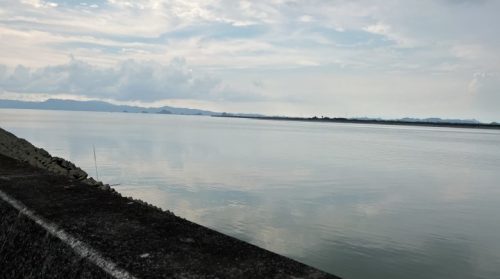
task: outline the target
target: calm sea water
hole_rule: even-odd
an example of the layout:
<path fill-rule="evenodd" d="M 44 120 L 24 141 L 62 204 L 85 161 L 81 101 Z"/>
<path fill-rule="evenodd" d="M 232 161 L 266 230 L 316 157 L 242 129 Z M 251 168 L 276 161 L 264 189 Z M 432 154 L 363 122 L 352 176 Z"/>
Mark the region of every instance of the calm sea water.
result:
<path fill-rule="evenodd" d="M 145 200 L 193 221 L 346 278 L 500 278 L 500 131 L 465 129 L 289 122 L 185 116 L 113 113 L 37 111 L 32 110 L 0 110 L 0 126 L 57 156 L 68 158 L 95 177 L 92 144 L 96 148 L 99 179 L 112 184 L 122 194 Z"/>

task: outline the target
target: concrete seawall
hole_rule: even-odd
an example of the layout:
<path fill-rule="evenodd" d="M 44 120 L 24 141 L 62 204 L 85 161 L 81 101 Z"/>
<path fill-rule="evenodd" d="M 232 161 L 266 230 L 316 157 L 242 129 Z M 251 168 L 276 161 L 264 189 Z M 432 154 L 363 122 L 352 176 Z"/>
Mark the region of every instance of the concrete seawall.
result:
<path fill-rule="evenodd" d="M 95 180 L 84 171 L 70 162 L 62 158 L 51 156 L 48 152 L 41 148 L 36 147 L 24 139 L 18 138 L 13 134 L 0 128 L 0 154 L 4 155 L 28 164 L 35 167 L 47 170 L 54 174 L 66 176 L 72 179 L 77 180 L 89 185 L 98 187 L 104 190 L 111 190 L 110 186 L 101 182 Z"/>
<path fill-rule="evenodd" d="M 201 226 L 139 201 L 123 197 L 106 185 L 89 179 L 87 174 L 71 163 L 59 158 L 54 159 L 50 154 L 5 131 L 0 128 L 0 262 L 1 278 L 240 278 L 339 278 L 303 264 Z"/>

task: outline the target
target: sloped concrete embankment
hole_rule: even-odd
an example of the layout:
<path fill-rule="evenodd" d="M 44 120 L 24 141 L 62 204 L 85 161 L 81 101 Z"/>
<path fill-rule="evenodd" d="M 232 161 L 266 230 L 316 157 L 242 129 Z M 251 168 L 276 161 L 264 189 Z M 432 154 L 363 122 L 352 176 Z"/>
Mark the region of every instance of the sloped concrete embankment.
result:
<path fill-rule="evenodd" d="M 0 278 L 22 278 L 27 279 L 50 278 L 114 278 L 78 255 L 68 246 L 57 238 L 47 233 L 48 232 L 0 198 Z"/>
<path fill-rule="evenodd" d="M 0 154 L 13 158 L 22 162 L 25 162 L 35 167 L 47 170 L 55 174 L 66 176 L 89 185 L 98 187 L 102 190 L 112 191 L 111 187 L 107 184 L 97 181 L 93 178 L 88 176 L 86 172 L 72 163 L 62 158 L 51 156 L 47 151 L 42 148 L 37 148 L 25 139 L 19 138 L 13 134 L 1 128 L 0 129 Z"/>

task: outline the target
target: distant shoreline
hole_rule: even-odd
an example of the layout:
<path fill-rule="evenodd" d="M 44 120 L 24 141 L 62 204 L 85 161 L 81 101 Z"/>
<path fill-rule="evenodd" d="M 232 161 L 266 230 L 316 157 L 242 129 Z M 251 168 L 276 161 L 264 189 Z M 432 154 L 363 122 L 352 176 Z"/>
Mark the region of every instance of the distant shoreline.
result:
<path fill-rule="evenodd" d="M 467 123 L 434 122 L 414 121 L 393 120 L 359 119 L 337 118 L 330 118 L 326 117 L 322 118 L 314 117 L 310 118 L 296 117 L 282 117 L 260 116 L 242 116 L 228 114 L 224 115 L 212 115 L 212 117 L 238 118 L 262 120 L 289 121 L 311 122 L 328 123 L 337 123 L 360 124 L 367 124 L 390 125 L 410 126 L 431 127 L 465 128 L 476 129 L 487 129 L 500 130 L 500 124 Z"/>
<path fill-rule="evenodd" d="M 329 123 L 373 124 L 386 125 L 420 126 L 433 127 L 465 128 L 480 129 L 487 129 L 500 130 L 500 124 L 495 122 L 489 123 L 482 123 L 475 120 L 448 119 L 432 118 L 423 119 L 413 118 L 407 118 L 388 120 L 384 119 L 358 118 L 330 117 L 297 117 L 275 116 L 269 116 L 251 113 L 236 113 L 216 112 L 198 109 L 171 107 L 167 106 L 159 107 L 145 107 L 121 105 L 116 105 L 101 101 L 82 101 L 55 99 L 50 99 L 43 102 L 34 102 L 0 99 L 0 109 L 28 109 L 43 110 L 66 111 L 105 112 L 139 113 L 146 114 L 186 115 L 208 116 L 234 118 L 242 118 L 262 120 L 295 121 Z"/>

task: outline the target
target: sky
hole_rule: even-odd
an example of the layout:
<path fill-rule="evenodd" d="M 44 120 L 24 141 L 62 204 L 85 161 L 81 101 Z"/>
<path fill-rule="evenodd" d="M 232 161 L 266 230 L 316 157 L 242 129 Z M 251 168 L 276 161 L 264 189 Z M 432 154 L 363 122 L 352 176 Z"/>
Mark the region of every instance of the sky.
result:
<path fill-rule="evenodd" d="M 496 0 L 422 0 L 418 1 L 374 0 L 270 0 L 263 1 L 211 0 L 122 1 L 118 0 L 51 0 L 0 0 L 0 99 L 38 100 L 53 98 L 84 100 L 105 100 L 113 103 L 152 106 L 169 105 L 232 112 L 261 113 L 268 115 L 395 118 L 406 117 L 431 117 L 473 119 L 487 122 L 500 120 L 500 2 Z"/>

